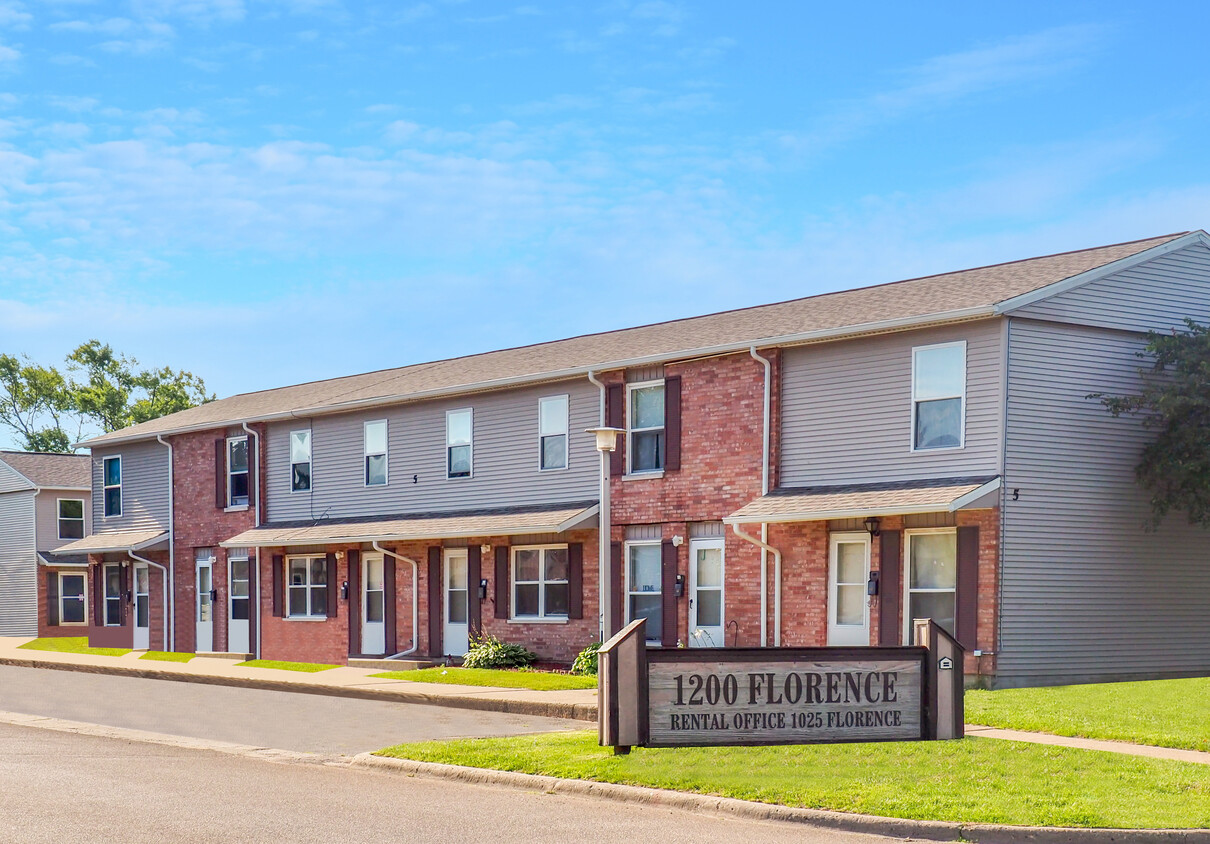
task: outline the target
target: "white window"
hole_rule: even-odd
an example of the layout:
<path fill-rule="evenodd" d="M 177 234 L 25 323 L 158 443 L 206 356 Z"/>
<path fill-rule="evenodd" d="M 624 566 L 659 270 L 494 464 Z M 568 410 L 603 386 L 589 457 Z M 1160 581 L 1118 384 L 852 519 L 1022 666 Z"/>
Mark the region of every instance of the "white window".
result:
<path fill-rule="evenodd" d="M 388 446 L 387 441 L 388 427 L 386 419 L 364 423 L 364 482 L 366 486 L 386 485 L 388 481 Z"/>
<path fill-rule="evenodd" d="M 646 619 L 646 639 L 648 644 L 659 645 L 662 638 L 662 548 L 660 542 L 635 542 L 626 544 L 627 623 L 642 617 Z"/>
<path fill-rule="evenodd" d="M 228 437 L 227 444 L 227 476 L 228 506 L 245 506 L 249 504 L 249 466 L 248 437 Z"/>
<path fill-rule="evenodd" d="M 58 576 L 59 582 L 59 601 L 58 624 L 63 625 L 83 625 L 87 623 L 86 575 L 81 572 L 60 572 Z"/>
<path fill-rule="evenodd" d="M 473 414 L 470 408 L 446 412 L 447 440 L 447 478 L 471 477 L 472 473 L 473 459 Z"/>
<path fill-rule="evenodd" d="M 539 403 L 539 437 L 540 469 L 566 469 L 568 465 L 568 395 L 540 398 Z"/>
<path fill-rule="evenodd" d="M 327 598 L 328 594 L 327 561 L 326 556 L 299 556 L 286 559 L 288 599 L 287 616 L 291 618 L 326 618 L 328 614 Z"/>
<path fill-rule="evenodd" d="M 904 641 L 910 644 L 914 620 L 930 618 L 953 636 L 955 632 L 957 556 L 956 530 L 952 529 L 908 531 L 906 535 L 907 574 L 905 584 Z"/>
<path fill-rule="evenodd" d="M 122 516 L 122 492 L 121 487 L 122 473 L 120 456 L 103 458 L 103 513 L 105 517 Z"/>
<path fill-rule="evenodd" d="M 117 564 L 105 564 L 102 573 L 103 580 L 104 614 L 103 622 L 105 626 L 122 626 L 121 616 L 123 595 L 122 590 L 121 565 Z"/>
<path fill-rule="evenodd" d="M 84 503 L 82 499 L 58 499 L 57 503 L 58 515 L 58 538 L 62 540 L 84 538 Z"/>
<path fill-rule="evenodd" d="M 311 487 L 312 461 L 311 442 L 311 431 L 307 430 L 291 431 L 290 437 L 291 491 L 309 491 Z"/>
<path fill-rule="evenodd" d="M 251 568 L 252 550 L 248 548 L 232 548 L 228 550 L 229 583 L 230 619 L 234 621 L 249 620 L 251 611 Z"/>
<path fill-rule="evenodd" d="M 628 446 L 629 472 L 634 473 L 659 471 L 663 469 L 665 456 L 665 391 L 663 381 L 628 385 Z"/>
<path fill-rule="evenodd" d="M 912 373 L 912 450 L 921 450 L 945 448 L 961 448 L 964 444 L 964 428 L 966 373 L 966 342 L 959 342 L 913 348 Z"/>
<path fill-rule="evenodd" d="M 564 619 L 568 617 L 569 588 L 568 583 L 568 550 L 566 545 L 551 546 L 513 547 L 512 552 L 513 576 L 512 617 L 517 619 L 532 618 L 555 618 Z"/>

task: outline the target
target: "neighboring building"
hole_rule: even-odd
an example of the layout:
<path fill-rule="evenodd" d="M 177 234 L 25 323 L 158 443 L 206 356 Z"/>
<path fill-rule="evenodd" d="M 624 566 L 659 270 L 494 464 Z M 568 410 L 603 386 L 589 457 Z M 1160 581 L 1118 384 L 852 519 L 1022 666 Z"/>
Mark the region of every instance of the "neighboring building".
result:
<path fill-rule="evenodd" d="M 68 550 L 89 555 L 100 607 L 90 634 L 109 641 L 154 642 L 165 604 L 156 566 L 171 567 L 176 623 L 168 647 L 328 662 L 369 655 L 459 656 L 476 631 L 524 644 L 549 661 L 568 662 L 579 649 L 637 616 L 647 617 L 651 642 L 691 647 L 905 643 L 914 617 L 937 618 L 965 644 L 971 681 L 1012 685 L 1210 673 L 1210 576 L 1204 567 L 1210 536 L 1172 516 L 1156 534 L 1143 532 L 1149 504 L 1132 477 L 1145 434 L 1137 419 L 1111 417 L 1090 394 L 1135 391 L 1145 331 L 1179 328 L 1185 317 L 1210 321 L 1210 236 L 1191 232 L 233 397 L 92 439 L 95 530 Z M 587 429 L 603 425 L 624 430 L 609 464 L 610 507 L 599 513 L 600 463 Z M 600 524 L 609 525 L 609 559 L 598 565 Z M 602 570 L 614 613 L 599 620 Z"/>
<path fill-rule="evenodd" d="M 84 636 L 90 602 L 86 588 L 87 558 L 56 553 L 62 546 L 85 537 L 91 530 L 89 460 L 88 456 L 0 451 L 0 636 Z"/>

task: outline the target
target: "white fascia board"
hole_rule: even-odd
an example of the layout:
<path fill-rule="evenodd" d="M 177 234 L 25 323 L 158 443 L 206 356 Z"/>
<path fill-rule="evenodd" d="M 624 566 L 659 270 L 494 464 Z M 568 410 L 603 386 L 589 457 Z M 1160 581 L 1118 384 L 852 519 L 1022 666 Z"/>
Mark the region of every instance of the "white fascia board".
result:
<path fill-rule="evenodd" d="M 969 492 L 954 499 L 950 504 L 948 510 L 952 512 L 962 509 L 993 491 L 1000 489 L 1002 482 L 1001 477 L 997 477 Z"/>
<path fill-rule="evenodd" d="M 565 525 L 569 524 L 573 526 L 584 519 L 578 516 L 561 524 L 532 526 L 527 526 L 518 528 L 466 531 L 442 531 L 438 533 L 405 533 L 385 535 L 336 537 L 328 538 L 306 538 L 290 540 L 245 538 L 235 542 L 235 538 L 218 543 L 224 548 L 241 547 L 292 547 L 394 542 L 420 541 L 442 539 L 465 539 L 488 536 L 510 536 L 534 534 L 560 533 L 567 529 Z"/>
<path fill-rule="evenodd" d="M 858 508 L 823 511 L 811 511 L 778 515 L 734 517 L 724 517 L 723 523 L 728 525 L 747 524 L 776 524 L 854 518 L 870 516 L 890 516 L 949 511 L 949 503 L 917 505 L 881 508 Z"/>

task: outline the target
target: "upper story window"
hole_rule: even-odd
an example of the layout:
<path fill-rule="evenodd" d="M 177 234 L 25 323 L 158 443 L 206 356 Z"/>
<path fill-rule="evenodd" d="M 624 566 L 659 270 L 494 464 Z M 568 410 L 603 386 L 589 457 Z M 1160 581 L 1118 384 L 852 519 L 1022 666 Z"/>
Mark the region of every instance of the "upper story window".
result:
<path fill-rule="evenodd" d="M 62 540 L 83 538 L 85 532 L 84 503 L 83 499 L 58 499 L 57 503 L 58 513 L 58 538 Z"/>
<path fill-rule="evenodd" d="M 513 618 L 550 618 L 567 619 L 569 610 L 569 559 L 567 545 L 513 548 Z"/>
<path fill-rule="evenodd" d="M 386 419 L 364 423 L 364 482 L 366 486 L 386 485 L 388 481 L 387 459 L 388 455 L 388 446 L 387 439 L 388 427 Z"/>
<path fill-rule="evenodd" d="M 472 473 L 473 425 L 473 411 L 469 409 L 448 411 L 446 415 L 447 439 L 447 478 L 471 477 Z"/>
<path fill-rule="evenodd" d="M 629 471 L 633 473 L 660 471 L 665 467 L 665 384 L 661 381 L 628 385 L 628 442 Z"/>
<path fill-rule="evenodd" d="M 120 456 L 103 458 L 103 513 L 105 517 L 122 516 L 122 469 Z"/>
<path fill-rule="evenodd" d="M 913 348 L 912 408 L 913 450 L 960 448 L 964 446 L 964 430 L 966 371 L 966 342 L 960 342 Z"/>
<path fill-rule="evenodd" d="M 540 398 L 539 403 L 539 435 L 540 469 L 565 469 L 568 465 L 568 395 Z"/>
<path fill-rule="evenodd" d="M 291 491 L 309 491 L 311 487 L 312 461 L 311 442 L 311 431 L 307 430 L 291 431 L 290 436 Z"/>
<path fill-rule="evenodd" d="M 248 437 L 227 438 L 227 500 L 228 506 L 245 506 L 249 504 L 249 468 Z"/>

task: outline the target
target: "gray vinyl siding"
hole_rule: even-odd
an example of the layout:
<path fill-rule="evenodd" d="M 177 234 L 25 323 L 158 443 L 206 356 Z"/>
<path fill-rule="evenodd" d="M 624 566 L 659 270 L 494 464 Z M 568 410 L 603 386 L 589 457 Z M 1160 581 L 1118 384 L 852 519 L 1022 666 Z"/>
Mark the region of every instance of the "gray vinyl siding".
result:
<path fill-rule="evenodd" d="M 34 485 L 27 479 L 0 459 L 0 494 L 21 490 L 26 490 L 34 488 Z"/>
<path fill-rule="evenodd" d="M 1135 484 L 1133 470 L 1150 435 L 1136 418 L 1114 419 L 1089 393 L 1126 393 L 1137 389 L 1141 336 L 1120 332 L 1015 319 L 1011 321 L 1001 589 L 1001 617 L 997 682 L 1002 685 L 1025 685 L 1210 672 L 1210 533 L 1188 525 L 1182 514 L 1170 514 L 1156 534 L 1142 529 L 1150 511 L 1146 494 Z"/>
<path fill-rule="evenodd" d="M 1002 320 L 985 320 L 942 327 L 790 349 L 785 352 L 782 385 L 782 433 L 781 486 L 788 487 L 997 474 L 1000 468 L 1002 420 Z M 961 340 L 967 341 L 967 386 L 964 448 L 912 452 L 912 348 Z"/>
<path fill-rule="evenodd" d="M 38 551 L 52 551 L 72 540 L 62 540 L 58 538 L 58 500 L 63 499 L 75 499 L 84 501 L 84 535 L 91 533 L 92 515 L 90 509 L 90 493 L 73 490 L 62 490 L 44 489 L 38 494 L 35 507 L 36 517 L 36 546 Z"/>
<path fill-rule="evenodd" d="M 523 389 L 481 394 L 269 425 L 268 436 L 268 522 L 461 510 L 477 508 L 594 500 L 598 497 L 600 464 L 593 437 L 584 431 L 599 424 L 600 391 L 584 379 Z M 538 445 L 538 399 L 545 396 L 569 395 L 568 469 L 540 471 Z M 446 410 L 473 408 L 473 475 L 469 478 L 446 479 Z M 381 419 L 388 419 L 388 485 L 366 488 L 363 473 L 363 423 Z M 309 426 L 312 431 L 312 491 L 290 491 L 289 433 Z"/>
<path fill-rule="evenodd" d="M 102 533 L 157 528 L 167 529 L 169 522 L 169 471 L 168 448 L 155 441 L 128 444 L 107 449 L 95 449 L 92 455 L 92 526 L 94 533 Z M 122 457 L 122 516 L 103 517 L 103 458 L 117 455 Z"/>
<path fill-rule="evenodd" d="M 37 560 L 35 552 L 34 517 L 34 492 L 27 491 L 0 494 L 0 636 L 37 636 Z"/>
<path fill-rule="evenodd" d="M 1210 320 L 1210 249 L 1200 244 L 1195 244 L 1049 298 L 1019 310 L 1013 315 L 1085 325 L 1140 331 L 1165 331 L 1184 328 L 1184 318 L 1188 317 L 1204 323 Z"/>

